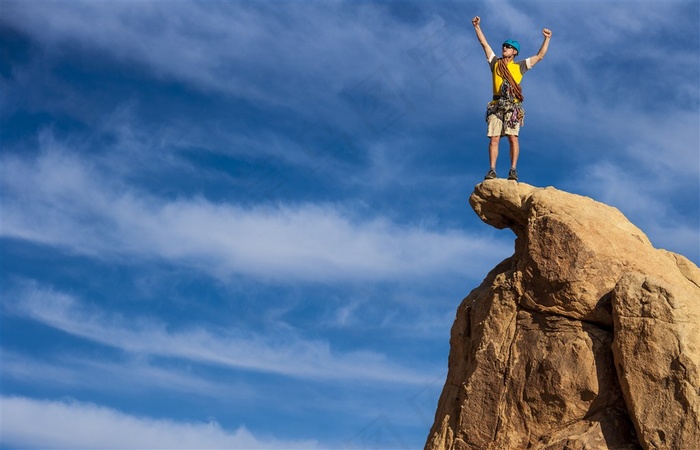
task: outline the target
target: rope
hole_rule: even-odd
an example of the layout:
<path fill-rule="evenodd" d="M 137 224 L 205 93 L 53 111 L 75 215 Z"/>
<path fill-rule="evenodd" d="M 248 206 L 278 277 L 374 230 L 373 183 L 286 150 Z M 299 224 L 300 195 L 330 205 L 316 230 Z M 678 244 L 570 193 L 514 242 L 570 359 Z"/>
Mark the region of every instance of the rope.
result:
<path fill-rule="evenodd" d="M 521 87 L 514 79 L 511 73 L 507 68 L 507 62 L 502 58 L 498 60 L 496 67 L 496 71 L 497 75 L 504 79 L 507 83 L 509 88 L 509 94 L 511 94 L 511 97 L 517 99 L 518 101 L 523 102 L 524 98 Z"/>

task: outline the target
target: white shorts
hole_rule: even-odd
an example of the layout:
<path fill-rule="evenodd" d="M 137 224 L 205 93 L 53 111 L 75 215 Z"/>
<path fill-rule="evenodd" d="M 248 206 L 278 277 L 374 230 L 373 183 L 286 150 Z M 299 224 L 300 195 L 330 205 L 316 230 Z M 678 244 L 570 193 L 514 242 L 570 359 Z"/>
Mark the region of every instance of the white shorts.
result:
<path fill-rule="evenodd" d="M 501 120 L 498 115 L 492 114 L 488 116 L 487 124 L 488 122 L 487 135 L 488 137 L 503 136 L 509 135 L 518 136 L 520 127 L 519 123 L 516 123 L 515 127 L 504 127 L 503 120 Z"/>

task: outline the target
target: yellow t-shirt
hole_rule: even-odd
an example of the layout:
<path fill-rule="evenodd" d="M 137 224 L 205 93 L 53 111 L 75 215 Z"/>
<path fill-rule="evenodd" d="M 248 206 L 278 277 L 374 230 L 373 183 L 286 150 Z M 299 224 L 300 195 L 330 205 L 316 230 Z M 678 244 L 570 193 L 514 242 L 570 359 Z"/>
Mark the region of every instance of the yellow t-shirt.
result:
<path fill-rule="evenodd" d="M 518 62 L 512 61 L 506 66 L 511 73 L 515 81 L 520 84 L 523 76 L 530 68 L 530 63 L 529 58 Z M 500 95 L 501 87 L 504 79 L 498 75 L 495 70 L 496 64 L 499 59 L 495 54 L 489 59 L 489 64 L 492 72 L 493 84 L 493 95 L 495 96 Z"/>

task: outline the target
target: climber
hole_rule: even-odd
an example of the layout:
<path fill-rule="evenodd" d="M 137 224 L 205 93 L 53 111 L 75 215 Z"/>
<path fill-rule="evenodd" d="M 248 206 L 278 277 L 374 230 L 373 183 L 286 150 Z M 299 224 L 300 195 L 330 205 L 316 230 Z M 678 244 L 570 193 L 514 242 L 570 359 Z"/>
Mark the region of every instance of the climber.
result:
<path fill-rule="evenodd" d="M 480 27 L 480 16 L 475 16 L 472 21 L 479 42 L 483 48 L 492 71 L 493 85 L 493 100 L 488 104 L 486 113 L 487 135 L 490 139 L 489 146 L 489 156 L 490 168 L 484 179 L 496 178 L 496 162 L 498 157 L 500 137 L 505 136 L 509 137 L 511 166 L 508 179 L 517 181 L 518 177 L 516 168 L 519 154 L 519 148 L 518 135 L 520 126 L 524 125 L 525 112 L 522 105 L 524 99 L 520 85 L 521 80 L 525 72 L 542 60 L 547 52 L 552 33 L 549 29 L 544 28 L 542 32 L 544 40 L 537 54 L 521 61 L 513 61 L 520 54 L 520 45 L 516 40 L 508 39 L 502 45 L 502 57 L 498 58 L 488 43 Z"/>

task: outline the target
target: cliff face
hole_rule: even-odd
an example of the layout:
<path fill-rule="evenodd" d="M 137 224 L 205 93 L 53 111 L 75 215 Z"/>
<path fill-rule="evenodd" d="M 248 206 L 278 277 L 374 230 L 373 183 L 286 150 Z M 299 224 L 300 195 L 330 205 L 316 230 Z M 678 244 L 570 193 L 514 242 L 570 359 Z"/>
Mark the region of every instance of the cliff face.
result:
<path fill-rule="evenodd" d="M 700 449 L 700 269 L 682 256 L 653 248 L 646 236 L 616 209 L 585 197 L 498 179 L 479 184 L 469 202 L 483 221 L 497 228 L 510 228 L 516 235 L 515 254 L 494 268 L 479 287 L 473 290 L 460 304 L 452 330 L 448 375 L 425 448 L 429 450 L 542 449 Z"/>

